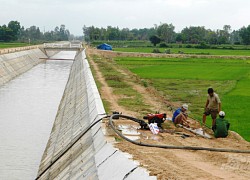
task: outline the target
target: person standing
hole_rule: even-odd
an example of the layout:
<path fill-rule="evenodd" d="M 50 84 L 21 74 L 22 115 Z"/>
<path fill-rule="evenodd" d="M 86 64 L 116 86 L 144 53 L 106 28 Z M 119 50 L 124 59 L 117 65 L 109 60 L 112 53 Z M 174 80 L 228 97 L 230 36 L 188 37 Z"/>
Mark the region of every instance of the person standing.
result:
<path fill-rule="evenodd" d="M 214 130 L 216 122 L 216 119 L 218 114 L 221 110 L 221 102 L 219 96 L 214 92 L 213 88 L 208 88 L 208 92 L 207 99 L 205 106 L 205 110 L 203 114 L 203 124 L 207 123 L 206 122 L 206 116 L 211 115 L 212 119 L 212 129 Z"/>

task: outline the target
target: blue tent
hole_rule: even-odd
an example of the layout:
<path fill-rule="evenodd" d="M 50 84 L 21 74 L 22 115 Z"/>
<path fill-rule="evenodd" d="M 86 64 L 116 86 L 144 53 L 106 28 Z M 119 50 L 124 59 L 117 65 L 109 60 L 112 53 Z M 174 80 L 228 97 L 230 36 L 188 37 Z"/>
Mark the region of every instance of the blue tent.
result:
<path fill-rule="evenodd" d="M 112 50 L 112 46 L 105 43 L 102 44 L 97 46 L 97 49 L 106 50 Z"/>

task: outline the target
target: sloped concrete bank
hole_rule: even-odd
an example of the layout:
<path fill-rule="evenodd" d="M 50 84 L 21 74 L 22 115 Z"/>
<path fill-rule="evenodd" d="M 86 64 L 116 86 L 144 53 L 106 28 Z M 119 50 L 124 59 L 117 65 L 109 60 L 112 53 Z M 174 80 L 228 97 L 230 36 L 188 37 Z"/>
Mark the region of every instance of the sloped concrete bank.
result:
<path fill-rule="evenodd" d="M 144 169 L 140 167 L 134 162 L 130 160 L 121 152 L 116 149 L 110 144 L 107 143 L 101 128 L 101 122 L 98 122 L 105 116 L 105 111 L 88 63 L 85 56 L 85 52 L 83 52 L 78 54 L 72 66 L 70 74 L 57 114 L 48 143 L 42 158 L 39 169 L 37 179 L 99 179 L 103 180 L 136 179 L 156 179 L 156 177 L 149 176 L 148 172 Z M 94 123 L 95 125 L 91 127 Z"/>
<path fill-rule="evenodd" d="M 36 65 L 44 61 L 43 59 L 47 57 L 40 49 L 30 49 L 32 50 L 28 50 L 17 52 L 6 54 L 0 55 L 0 86 L 11 80 L 17 76 L 27 71 Z"/>

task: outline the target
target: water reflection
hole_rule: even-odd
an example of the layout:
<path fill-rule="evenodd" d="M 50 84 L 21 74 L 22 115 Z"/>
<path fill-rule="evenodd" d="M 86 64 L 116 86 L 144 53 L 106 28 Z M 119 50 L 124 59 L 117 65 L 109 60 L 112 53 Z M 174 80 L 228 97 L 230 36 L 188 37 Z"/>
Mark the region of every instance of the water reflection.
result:
<path fill-rule="evenodd" d="M 67 81 L 72 61 L 55 61 L 51 60 L 38 65 L 29 71 L 6 84 L 0 88 L 0 179 L 35 179 L 39 166 L 41 158 L 48 140 L 62 95 Z"/>

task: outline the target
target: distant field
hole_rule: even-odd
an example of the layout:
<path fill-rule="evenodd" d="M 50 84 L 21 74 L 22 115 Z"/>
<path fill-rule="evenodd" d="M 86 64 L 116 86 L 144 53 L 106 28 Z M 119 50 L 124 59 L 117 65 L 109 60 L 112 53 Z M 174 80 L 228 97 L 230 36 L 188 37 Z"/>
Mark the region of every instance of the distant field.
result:
<path fill-rule="evenodd" d="M 226 116 L 231 124 L 231 130 L 234 130 L 241 134 L 246 140 L 250 141 L 250 113 L 248 113 L 250 105 L 250 60 L 240 60 L 210 59 L 199 59 L 191 58 L 181 59 L 173 58 L 175 59 L 167 58 L 116 58 L 116 62 L 121 65 L 126 67 L 143 79 L 147 82 L 144 86 L 152 86 L 160 91 L 171 101 L 177 101 L 183 103 L 190 103 L 190 116 L 200 121 L 201 121 L 204 107 L 206 101 L 207 87 L 213 87 L 219 95 L 222 101 L 222 109 L 226 112 Z M 211 127 L 211 119 L 209 116 L 206 123 Z"/>
<path fill-rule="evenodd" d="M 218 49 L 206 49 L 188 48 L 156 48 L 159 49 L 161 53 L 164 53 L 166 51 L 170 51 L 170 53 L 175 54 L 181 53 L 188 54 L 195 54 L 200 55 L 198 54 L 209 55 L 233 55 L 238 56 L 236 55 L 246 56 L 250 56 L 250 50 L 242 50 Z M 152 53 L 155 48 L 151 47 L 138 47 L 136 48 L 114 48 L 114 51 L 127 52 L 139 52 L 148 53 Z"/>
<path fill-rule="evenodd" d="M 27 43 L 4 43 L 0 42 L 0 48 L 9 48 L 18 47 L 29 46 L 29 44 Z"/>

